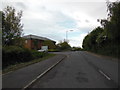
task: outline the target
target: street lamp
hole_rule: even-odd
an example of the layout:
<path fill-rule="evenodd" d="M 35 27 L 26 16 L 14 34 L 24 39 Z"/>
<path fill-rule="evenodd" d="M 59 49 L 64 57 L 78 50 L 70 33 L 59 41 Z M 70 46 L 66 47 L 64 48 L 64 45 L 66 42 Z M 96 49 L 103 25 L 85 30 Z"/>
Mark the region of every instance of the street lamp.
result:
<path fill-rule="evenodd" d="M 68 31 L 74 31 L 72 30 L 67 30 L 66 33 L 66 42 L 68 39 Z"/>

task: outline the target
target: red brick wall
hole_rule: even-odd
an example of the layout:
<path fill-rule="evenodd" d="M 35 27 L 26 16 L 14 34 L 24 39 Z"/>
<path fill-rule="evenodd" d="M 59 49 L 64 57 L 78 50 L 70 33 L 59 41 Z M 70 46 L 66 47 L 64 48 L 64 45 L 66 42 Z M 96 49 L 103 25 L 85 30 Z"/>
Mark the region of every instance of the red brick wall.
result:
<path fill-rule="evenodd" d="M 25 46 L 24 44 L 25 48 L 31 49 L 35 49 L 34 43 L 33 39 L 27 39 L 27 44 L 25 39 Z M 42 43 L 43 41 L 42 40 L 38 40 L 38 45 L 37 49 L 41 49 Z"/>
<path fill-rule="evenodd" d="M 25 42 L 24 47 L 25 45 L 25 48 L 31 49 L 31 40 L 30 39 L 26 39 Z"/>
<path fill-rule="evenodd" d="M 42 45 L 42 40 L 39 40 L 38 47 L 40 50 Z"/>

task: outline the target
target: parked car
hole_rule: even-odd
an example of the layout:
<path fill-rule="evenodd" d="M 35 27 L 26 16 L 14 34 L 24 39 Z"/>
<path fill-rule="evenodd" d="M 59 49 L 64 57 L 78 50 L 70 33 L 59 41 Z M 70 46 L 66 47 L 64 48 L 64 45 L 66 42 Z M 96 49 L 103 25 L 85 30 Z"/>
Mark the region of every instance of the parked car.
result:
<path fill-rule="evenodd" d="M 40 52 L 45 52 L 45 50 L 39 49 L 41 50 L 37 50 Z"/>
<path fill-rule="evenodd" d="M 40 50 L 37 51 L 41 52 L 47 52 L 48 50 L 48 46 L 42 46 Z"/>

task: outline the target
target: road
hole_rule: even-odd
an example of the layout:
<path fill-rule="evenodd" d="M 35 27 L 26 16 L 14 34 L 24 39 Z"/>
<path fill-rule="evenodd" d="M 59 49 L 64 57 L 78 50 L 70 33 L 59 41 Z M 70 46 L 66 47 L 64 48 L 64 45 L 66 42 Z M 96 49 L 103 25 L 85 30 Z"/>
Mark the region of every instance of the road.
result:
<path fill-rule="evenodd" d="M 116 60 L 112 60 L 104 57 L 99 57 L 90 53 L 83 51 L 75 51 L 73 52 L 55 52 L 57 55 L 56 56 L 38 63 L 31 65 L 13 72 L 7 74 L 2 77 L 3 82 L 2 84 L 3 88 L 22 88 L 29 84 L 30 83 L 37 77 L 43 73 L 44 71 L 55 63 L 63 58 L 64 58 L 60 63 L 55 66 L 55 67 L 45 74 L 40 78 L 29 86 L 29 88 L 117 88 L 118 86 L 118 63 Z M 63 57 L 67 56 L 66 57 L 66 58 Z M 64 55 L 61 55 L 62 54 Z"/>
<path fill-rule="evenodd" d="M 13 72 L 7 73 L 9 74 L 2 75 L 2 88 L 24 88 L 26 86 L 32 81 L 39 75 L 41 74 L 47 69 L 57 62 L 65 57 L 65 55 L 57 55 L 53 57 L 46 60 L 44 60 L 38 63 L 30 65 L 20 69 Z"/>
<path fill-rule="evenodd" d="M 100 57 L 97 56 L 83 51 L 77 51 L 75 52 L 63 52 L 65 53 L 58 52 L 58 54 L 63 54 L 67 55 L 67 58 L 65 59 L 54 68 L 32 85 L 30 88 L 117 88 L 118 86 L 118 65 L 117 61 L 108 60 L 108 58 Z"/>

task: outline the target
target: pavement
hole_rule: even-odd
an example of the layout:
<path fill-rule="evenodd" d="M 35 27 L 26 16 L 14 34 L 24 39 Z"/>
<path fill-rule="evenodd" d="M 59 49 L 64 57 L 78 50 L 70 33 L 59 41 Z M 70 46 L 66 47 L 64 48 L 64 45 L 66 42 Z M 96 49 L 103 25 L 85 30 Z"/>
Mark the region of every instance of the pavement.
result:
<path fill-rule="evenodd" d="M 95 55 L 82 51 L 78 51 L 74 52 L 57 52 L 57 54 L 62 54 L 60 53 L 67 55 L 67 58 L 66 58 L 54 68 L 48 73 L 41 78 L 36 82 L 29 88 L 118 88 L 118 62 L 110 60 L 109 60 L 106 58 L 102 57 L 98 57 Z"/>
<path fill-rule="evenodd" d="M 53 57 L 46 60 L 44 60 L 38 63 L 34 64 L 28 66 L 15 71 L 4 75 L 2 77 L 2 88 L 23 88 L 36 78 L 37 76 L 41 74 L 50 67 L 57 62 L 63 59 L 64 57 L 65 59 L 65 55 L 57 55 Z"/>

